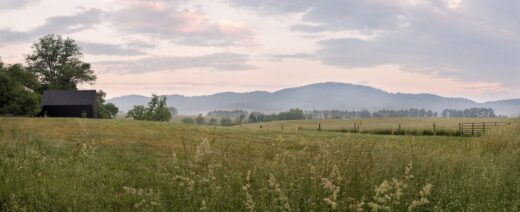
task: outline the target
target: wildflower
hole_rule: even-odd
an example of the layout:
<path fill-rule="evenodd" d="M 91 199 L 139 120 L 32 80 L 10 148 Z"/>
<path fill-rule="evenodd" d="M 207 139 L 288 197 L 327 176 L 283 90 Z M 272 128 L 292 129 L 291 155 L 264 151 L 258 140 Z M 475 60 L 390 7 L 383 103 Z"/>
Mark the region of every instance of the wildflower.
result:
<path fill-rule="evenodd" d="M 335 166 L 334 164 L 333 169 L 330 174 L 330 178 L 336 180 L 334 181 L 339 182 L 343 179 L 342 178 L 339 172 L 339 169 L 336 164 Z"/>
<path fill-rule="evenodd" d="M 412 164 L 413 165 L 411 161 L 405 169 L 405 178 L 406 180 L 410 180 L 415 178 L 415 176 L 411 174 L 412 168 L 413 168 Z"/>
<path fill-rule="evenodd" d="M 342 178 L 336 165 L 334 165 L 333 169 L 330 174 L 329 178 L 324 178 L 320 179 L 322 180 L 323 188 L 330 194 L 325 198 L 323 199 L 325 203 L 329 205 L 333 210 L 336 209 L 337 205 L 336 200 L 341 188 L 338 184 L 341 182 Z"/>
<path fill-rule="evenodd" d="M 213 152 L 208 138 L 204 138 L 202 142 L 198 145 L 197 144 L 195 155 L 195 161 L 201 161 L 203 160 L 205 156 L 210 154 Z"/>
<path fill-rule="evenodd" d="M 139 203 L 135 203 L 134 206 L 135 209 L 139 209 L 142 205 L 146 203 L 145 199 L 142 199 Z"/>
<path fill-rule="evenodd" d="M 174 167 L 175 170 L 179 170 L 180 168 L 178 158 L 176 153 L 174 152 L 173 151 L 172 155 Z"/>
<path fill-rule="evenodd" d="M 134 188 L 125 186 L 124 185 L 123 190 L 127 193 L 135 195 L 137 192 L 138 191 Z"/>
<path fill-rule="evenodd" d="M 83 144 L 82 146 L 82 150 L 81 150 L 83 155 L 86 156 L 88 156 L 88 152 L 87 154 L 88 149 L 86 144 Z"/>
<path fill-rule="evenodd" d="M 433 188 L 432 184 L 426 184 L 419 193 L 420 197 L 420 199 L 419 200 L 415 200 L 409 205 L 408 210 L 411 211 L 416 208 L 420 206 L 425 205 L 430 203 L 428 199 L 426 198 L 431 194 L 432 186 Z"/>
<path fill-rule="evenodd" d="M 337 203 L 332 200 L 328 198 L 324 198 L 324 201 L 330 206 L 331 206 L 332 209 L 335 210 L 337 206 Z"/>
<path fill-rule="evenodd" d="M 210 209 L 208 208 L 205 200 L 206 199 L 203 199 L 201 203 L 201 206 L 199 210 L 202 211 L 206 211 Z"/>
<path fill-rule="evenodd" d="M 318 173 L 317 174 L 317 170 L 315 166 L 313 165 L 311 165 L 310 168 L 310 173 L 311 177 L 310 175 L 311 180 L 315 180 Z"/>
<path fill-rule="evenodd" d="M 281 188 L 279 184 L 276 181 L 276 179 L 272 173 L 270 173 L 268 182 L 270 189 L 270 191 L 276 195 L 276 197 L 274 201 L 276 205 L 276 207 L 283 211 L 291 211 L 291 210 L 288 198 L 285 193 Z"/>
<path fill-rule="evenodd" d="M 363 199 L 361 202 L 355 204 L 351 204 L 349 208 L 353 210 L 352 211 L 360 212 L 364 211 L 364 208 L 366 204 Z"/>
<path fill-rule="evenodd" d="M 244 203 L 246 207 L 247 211 L 254 211 L 255 207 L 255 203 L 250 192 L 251 187 L 250 182 L 250 178 L 251 170 L 249 170 L 246 177 L 246 184 L 241 188 L 245 191 L 246 199 Z"/>
<path fill-rule="evenodd" d="M 373 202 L 368 203 L 368 205 L 373 211 L 384 210 L 390 210 L 392 206 L 400 205 L 402 198 L 404 194 L 404 188 L 406 188 L 406 184 L 402 181 L 397 179 L 392 179 L 391 181 L 385 180 L 378 186 L 375 187 L 375 194 L 373 197 Z"/>
<path fill-rule="evenodd" d="M 194 185 L 195 185 L 195 181 L 189 178 L 190 177 L 185 177 L 177 175 L 176 175 L 173 180 L 175 181 L 179 181 L 179 185 L 182 187 L 187 186 L 187 187 L 189 191 L 193 191 Z"/>

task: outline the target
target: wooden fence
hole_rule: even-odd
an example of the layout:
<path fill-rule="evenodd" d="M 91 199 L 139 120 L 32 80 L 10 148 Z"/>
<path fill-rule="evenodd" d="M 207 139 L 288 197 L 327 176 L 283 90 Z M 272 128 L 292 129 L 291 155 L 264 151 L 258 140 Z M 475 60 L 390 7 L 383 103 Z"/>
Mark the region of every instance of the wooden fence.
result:
<path fill-rule="evenodd" d="M 490 131 L 496 129 L 497 127 L 510 125 L 512 123 L 508 122 L 476 122 L 472 123 L 459 123 L 459 131 L 461 135 L 481 135 L 488 131 Z"/>

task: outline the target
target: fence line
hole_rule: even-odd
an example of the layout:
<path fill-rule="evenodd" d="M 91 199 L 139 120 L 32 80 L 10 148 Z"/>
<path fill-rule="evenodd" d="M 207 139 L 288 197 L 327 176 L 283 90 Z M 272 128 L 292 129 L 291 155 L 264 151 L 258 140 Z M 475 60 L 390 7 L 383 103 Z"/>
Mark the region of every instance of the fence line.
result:
<path fill-rule="evenodd" d="M 474 122 L 470 123 L 459 123 L 459 131 L 461 135 L 479 135 L 483 134 L 487 131 L 493 130 L 501 126 L 507 126 L 511 124 L 510 122 Z"/>

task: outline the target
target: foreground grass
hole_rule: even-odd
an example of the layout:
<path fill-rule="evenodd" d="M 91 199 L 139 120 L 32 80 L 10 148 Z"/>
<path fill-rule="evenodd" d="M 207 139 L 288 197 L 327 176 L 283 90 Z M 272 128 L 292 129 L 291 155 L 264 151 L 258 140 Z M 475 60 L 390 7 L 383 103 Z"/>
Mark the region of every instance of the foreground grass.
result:
<path fill-rule="evenodd" d="M 132 210 L 195 211 L 200 210 L 223 211 L 269 211 L 375 210 L 519 211 L 520 204 L 520 123 L 513 119 L 513 125 L 479 138 L 428 136 L 390 136 L 293 130 L 277 128 L 252 128 L 248 127 L 218 128 L 161 123 L 107 120 L 0 118 L 0 210 Z"/>

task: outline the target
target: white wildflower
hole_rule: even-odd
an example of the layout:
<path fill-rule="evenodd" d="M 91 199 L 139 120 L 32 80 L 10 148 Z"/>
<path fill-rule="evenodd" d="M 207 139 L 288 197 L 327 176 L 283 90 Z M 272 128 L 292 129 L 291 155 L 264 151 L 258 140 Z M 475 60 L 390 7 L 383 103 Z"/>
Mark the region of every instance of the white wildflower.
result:
<path fill-rule="evenodd" d="M 415 200 L 409 205 L 408 210 L 411 211 L 420 206 L 425 205 L 430 203 L 428 199 L 428 197 L 431 193 L 431 191 L 433 186 L 432 184 L 428 184 L 424 186 L 420 192 L 419 191 L 420 198 L 419 200 Z"/>
<path fill-rule="evenodd" d="M 183 187 L 187 187 L 189 191 L 193 191 L 195 183 L 196 182 L 188 177 L 180 176 L 181 175 L 176 175 L 173 180 L 178 182 L 179 186 Z"/>
<path fill-rule="evenodd" d="M 204 138 L 202 142 L 198 145 L 197 144 L 195 155 L 195 161 L 199 162 L 203 160 L 204 160 L 205 156 L 210 154 L 213 152 L 208 138 Z"/>
<path fill-rule="evenodd" d="M 285 193 L 281 188 L 279 184 L 276 181 L 276 179 L 272 173 L 270 173 L 268 183 L 269 183 L 270 191 L 276 195 L 274 202 L 275 202 L 277 208 L 281 210 L 282 211 L 291 211 L 289 200 Z"/>
<path fill-rule="evenodd" d="M 210 209 L 208 208 L 205 200 L 206 199 L 203 199 L 201 203 L 201 206 L 199 210 L 202 211 L 206 211 Z"/>
<path fill-rule="evenodd" d="M 250 192 L 251 188 L 250 180 L 251 170 L 249 170 L 246 177 L 246 184 L 241 188 L 245 191 L 246 199 L 244 203 L 246 207 L 247 211 L 255 211 L 255 203 Z"/>
<path fill-rule="evenodd" d="M 415 178 L 415 176 L 411 174 L 411 173 L 413 166 L 412 162 L 411 161 L 405 169 L 405 178 L 406 180 L 410 180 Z"/>
<path fill-rule="evenodd" d="M 124 185 L 123 190 L 127 193 L 135 195 L 137 192 L 138 191 L 134 188 L 125 186 Z"/>
<path fill-rule="evenodd" d="M 333 169 L 330 174 L 329 178 L 324 178 L 320 179 L 322 180 L 323 187 L 327 192 L 329 195 L 325 198 L 323 199 L 325 203 L 327 203 L 333 210 L 337 208 L 337 204 L 336 201 L 341 188 L 339 185 L 341 182 L 342 178 L 336 165 L 334 165 Z"/>

